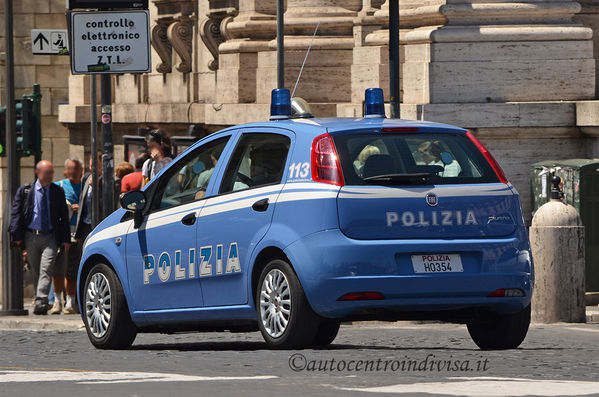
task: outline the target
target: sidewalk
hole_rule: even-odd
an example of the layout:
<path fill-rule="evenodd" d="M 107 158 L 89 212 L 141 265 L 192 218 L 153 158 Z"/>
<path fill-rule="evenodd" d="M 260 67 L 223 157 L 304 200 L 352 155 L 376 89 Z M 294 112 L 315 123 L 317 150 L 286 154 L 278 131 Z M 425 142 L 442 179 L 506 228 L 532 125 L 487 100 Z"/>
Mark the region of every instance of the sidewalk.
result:
<path fill-rule="evenodd" d="M 26 305 L 25 308 L 29 310 L 29 316 L 12 316 L 0 317 L 0 330 L 32 330 L 71 331 L 84 330 L 85 328 L 80 315 L 34 315 L 31 305 Z M 599 323 L 599 306 L 586 306 L 586 323 Z M 372 322 L 378 324 L 384 324 L 381 322 Z"/>
<path fill-rule="evenodd" d="M 62 314 L 58 315 L 34 315 L 32 305 L 24 305 L 24 307 L 30 314 L 26 316 L 0 316 L 0 330 L 34 330 L 39 331 L 43 330 L 54 331 L 76 331 L 85 329 L 84 325 L 79 314 L 71 315 L 66 315 Z"/>

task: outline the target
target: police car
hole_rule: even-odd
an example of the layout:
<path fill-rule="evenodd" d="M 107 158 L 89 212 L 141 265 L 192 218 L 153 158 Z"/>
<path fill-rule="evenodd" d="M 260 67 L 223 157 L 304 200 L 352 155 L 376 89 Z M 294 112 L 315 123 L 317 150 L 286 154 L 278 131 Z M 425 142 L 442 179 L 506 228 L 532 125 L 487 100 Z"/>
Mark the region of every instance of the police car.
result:
<path fill-rule="evenodd" d="M 89 339 L 97 348 L 127 348 L 139 332 L 220 331 L 260 331 L 271 348 L 301 348 L 331 344 L 342 321 L 429 319 L 465 323 L 474 342 L 482 349 L 509 349 L 519 347 L 528 330 L 533 282 L 533 264 L 518 193 L 507 180 L 498 163 L 470 131 L 448 125 L 385 118 L 382 89 L 367 89 L 364 118 L 292 118 L 289 90 L 274 90 L 270 121 L 236 126 L 207 136 L 181 154 L 140 192 L 129 192 L 121 198 L 121 208 L 108 217 L 87 238 L 78 276 L 78 297 Z"/>

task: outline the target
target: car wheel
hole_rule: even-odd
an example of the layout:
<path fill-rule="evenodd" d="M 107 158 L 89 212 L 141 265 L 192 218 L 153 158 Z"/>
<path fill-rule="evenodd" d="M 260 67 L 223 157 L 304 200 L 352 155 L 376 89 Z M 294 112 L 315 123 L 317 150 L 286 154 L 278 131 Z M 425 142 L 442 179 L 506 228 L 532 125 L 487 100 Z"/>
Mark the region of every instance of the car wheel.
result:
<path fill-rule="evenodd" d="M 483 323 L 469 323 L 467 327 L 471 337 L 477 346 L 484 350 L 496 350 L 515 349 L 522 343 L 526 336 L 530 323 L 531 309 L 530 304 L 520 312 L 504 315 L 497 315 L 494 320 Z"/>
<path fill-rule="evenodd" d="M 313 342 L 313 346 L 326 346 L 332 343 L 336 337 L 338 333 L 340 326 L 340 322 L 335 320 L 327 319 L 321 319 L 316 336 Z"/>
<path fill-rule="evenodd" d="M 107 265 L 101 263 L 95 265 L 87 276 L 83 293 L 84 321 L 89 339 L 94 346 L 101 349 L 123 349 L 129 347 L 133 342 L 137 334 L 137 329 L 131 319 L 122 286 L 115 272 Z"/>
<path fill-rule="evenodd" d="M 268 263 L 261 274 L 256 292 L 256 303 L 259 328 L 265 340 L 269 346 L 278 349 L 291 349 L 304 348 L 310 346 L 316 336 L 319 324 L 319 319 L 309 305 L 299 281 L 292 268 L 285 260 L 275 259 Z"/>

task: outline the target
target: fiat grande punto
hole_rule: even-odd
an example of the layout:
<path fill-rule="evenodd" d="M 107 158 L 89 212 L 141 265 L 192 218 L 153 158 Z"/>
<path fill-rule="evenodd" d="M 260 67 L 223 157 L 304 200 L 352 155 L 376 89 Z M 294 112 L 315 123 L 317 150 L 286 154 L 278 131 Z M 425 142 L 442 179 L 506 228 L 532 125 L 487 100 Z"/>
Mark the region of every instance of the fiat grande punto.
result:
<path fill-rule="evenodd" d="M 364 320 L 440 320 L 465 324 L 474 342 L 482 349 L 509 349 L 519 347 L 528 330 L 533 282 L 533 265 L 519 197 L 494 158 L 471 132 L 450 125 L 385 118 L 381 89 L 369 89 L 366 96 L 364 118 L 293 118 L 288 90 L 274 90 L 271 121 L 235 126 L 204 137 L 180 155 L 142 190 L 128 193 L 121 198 L 122 207 L 101 222 L 87 239 L 78 275 L 78 298 L 89 339 L 97 348 L 127 348 L 139 332 L 219 331 L 260 331 L 269 347 L 283 349 L 328 345 L 336 338 L 341 322 Z"/>

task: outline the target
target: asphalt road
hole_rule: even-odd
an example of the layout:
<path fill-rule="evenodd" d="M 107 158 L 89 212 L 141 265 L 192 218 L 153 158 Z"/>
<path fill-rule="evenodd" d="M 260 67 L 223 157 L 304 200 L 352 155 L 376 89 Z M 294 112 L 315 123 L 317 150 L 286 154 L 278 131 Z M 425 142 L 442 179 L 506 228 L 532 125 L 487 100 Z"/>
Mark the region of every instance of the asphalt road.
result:
<path fill-rule="evenodd" d="M 83 331 L 62 332 L 52 331 L 0 331 L 0 396 L 84 396 L 88 395 L 151 396 L 179 397 L 188 395 L 233 396 L 373 396 L 391 393 L 402 395 L 466 395 L 470 396 L 539 395 L 599 395 L 599 324 L 563 324 L 532 327 L 523 345 L 518 350 L 485 352 L 479 350 L 470 339 L 464 326 L 441 324 L 405 324 L 401 325 L 377 325 L 343 326 L 334 344 L 327 349 L 295 351 L 273 351 L 267 349 L 259 334 L 203 333 L 170 335 L 140 334 L 131 349 L 124 351 L 100 351 L 92 347 Z"/>

